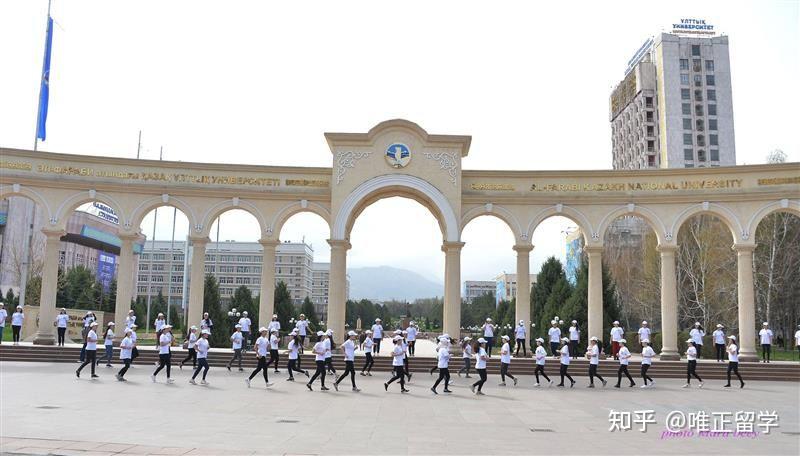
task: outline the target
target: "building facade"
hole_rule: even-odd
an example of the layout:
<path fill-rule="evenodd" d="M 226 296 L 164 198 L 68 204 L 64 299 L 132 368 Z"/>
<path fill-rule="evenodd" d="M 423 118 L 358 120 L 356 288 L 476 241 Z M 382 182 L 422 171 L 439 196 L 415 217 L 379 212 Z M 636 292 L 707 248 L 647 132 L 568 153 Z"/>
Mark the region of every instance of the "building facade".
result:
<path fill-rule="evenodd" d="M 517 274 L 505 273 L 505 272 L 496 276 L 493 281 L 495 285 L 495 295 L 496 305 L 499 305 L 500 301 L 511 301 L 516 299 L 518 293 L 517 278 Z M 530 274 L 530 286 L 528 289 L 528 293 L 532 289 L 536 282 L 537 278 L 537 274 Z"/>
<path fill-rule="evenodd" d="M 464 282 L 464 289 L 462 298 L 468 303 L 471 304 L 475 298 L 481 297 L 488 294 L 495 295 L 496 291 L 496 281 L 474 281 L 468 280 Z"/>
<path fill-rule="evenodd" d="M 674 33 L 662 33 L 645 42 L 630 60 L 624 78 L 613 90 L 610 97 L 610 117 L 612 136 L 613 169 L 621 169 L 711 167 L 736 165 L 736 161 L 728 36 L 686 36 Z"/>

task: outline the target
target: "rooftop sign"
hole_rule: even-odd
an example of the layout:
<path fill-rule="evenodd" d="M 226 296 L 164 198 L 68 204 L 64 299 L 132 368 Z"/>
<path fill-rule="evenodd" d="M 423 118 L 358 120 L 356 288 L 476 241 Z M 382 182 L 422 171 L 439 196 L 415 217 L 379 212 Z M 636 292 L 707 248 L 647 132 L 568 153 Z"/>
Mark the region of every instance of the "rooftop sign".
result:
<path fill-rule="evenodd" d="M 703 35 L 712 36 L 716 34 L 714 25 L 708 24 L 705 19 L 683 18 L 677 23 L 672 23 L 672 30 L 674 34 L 695 35 Z"/>

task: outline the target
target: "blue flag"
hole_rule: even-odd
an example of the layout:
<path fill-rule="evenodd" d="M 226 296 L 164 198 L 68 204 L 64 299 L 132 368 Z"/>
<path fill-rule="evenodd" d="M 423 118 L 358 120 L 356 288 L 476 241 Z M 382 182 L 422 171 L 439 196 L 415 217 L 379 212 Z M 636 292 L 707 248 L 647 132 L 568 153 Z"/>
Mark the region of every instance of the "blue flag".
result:
<path fill-rule="evenodd" d="M 49 83 L 52 41 L 53 21 L 51 17 L 48 17 L 44 62 L 42 72 L 40 92 L 39 109 L 37 124 L 37 139 L 44 141 L 46 138 L 46 122 L 48 110 L 49 94 Z"/>

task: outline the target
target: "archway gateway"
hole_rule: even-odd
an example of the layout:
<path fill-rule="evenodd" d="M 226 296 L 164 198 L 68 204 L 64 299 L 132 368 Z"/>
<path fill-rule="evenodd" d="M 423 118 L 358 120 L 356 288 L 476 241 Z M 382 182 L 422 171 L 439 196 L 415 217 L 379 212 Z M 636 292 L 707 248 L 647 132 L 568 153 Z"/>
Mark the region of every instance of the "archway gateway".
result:
<path fill-rule="evenodd" d="M 532 233 L 541 221 L 556 214 L 572 218 L 584 233 L 589 261 L 588 335 L 604 338 L 601 267 L 604 231 L 615 218 L 627 214 L 643 217 L 656 232 L 661 260 L 661 306 L 664 359 L 677 359 L 677 302 L 675 256 L 677 232 L 684 221 L 699 213 L 712 213 L 730 228 L 737 257 L 738 310 L 742 360 L 755 359 L 755 318 L 752 261 L 757 222 L 775 210 L 800 214 L 800 175 L 797 163 L 711 168 L 622 171 L 491 171 L 462 169 L 462 159 L 469 154 L 470 136 L 433 135 L 405 119 L 382 122 L 364 134 L 326 133 L 333 159 L 331 168 L 312 168 L 153 161 L 1 149 L 0 197 L 25 196 L 43 207 L 49 221 L 42 231 L 46 237 L 45 266 L 42 279 L 40 324 L 35 342 L 45 344 L 54 342 L 51 322 L 55 312 L 58 243 L 72 208 L 83 201 L 100 200 L 112 206 L 120 218 L 121 244 L 119 274 L 132 274 L 132 245 L 142 218 L 151 208 L 169 204 L 182 210 L 189 220 L 192 244 L 189 321 L 199 321 L 202 310 L 204 257 L 210 225 L 218 213 L 233 207 L 247 210 L 259 221 L 264 252 L 261 283 L 265 285 L 260 302 L 260 324 L 273 313 L 273 298 L 267 285 L 274 283 L 275 249 L 282 224 L 294 213 L 310 210 L 324 218 L 330 226 L 331 263 L 328 325 L 341 334 L 344 330 L 346 293 L 345 276 L 350 229 L 361 210 L 378 199 L 396 195 L 416 199 L 430 210 L 441 227 L 446 268 L 444 330 L 451 334 L 460 334 L 460 261 L 462 228 L 473 218 L 488 214 L 504 220 L 514 232 L 518 283 L 530 283 L 528 265 Z M 122 280 L 117 292 L 115 319 L 122 321 L 129 308 L 134 286 Z M 515 318 L 530 323 L 529 288 L 519 287 Z"/>

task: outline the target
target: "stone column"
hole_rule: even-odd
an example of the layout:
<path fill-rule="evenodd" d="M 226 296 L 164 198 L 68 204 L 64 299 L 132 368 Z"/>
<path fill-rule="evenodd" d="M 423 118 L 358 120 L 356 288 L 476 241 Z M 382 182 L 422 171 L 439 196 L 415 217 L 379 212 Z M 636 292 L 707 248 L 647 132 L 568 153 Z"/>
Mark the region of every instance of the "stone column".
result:
<path fill-rule="evenodd" d="M 531 319 L 530 284 L 530 270 L 529 260 L 533 245 L 521 244 L 523 245 L 516 245 L 512 248 L 517 252 L 516 275 L 517 273 L 517 293 L 515 311 L 515 319 L 514 326 L 516 326 L 520 320 L 524 320 L 527 333 L 529 339 L 532 331 L 530 317 Z"/>
<path fill-rule="evenodd" d="M 116 324 L 115 340 L 120 340 L 124 337 L 125 325 L 125 320 L 130 309 L 134 286 L 134 281 L 130 279 L 133 275 L 133 265 L 134 261 L 133 244 L 138 237 L 132 234 L 120 234 L 121 244 L 117 272 L 117 290 L 115 306 L 115 315 L 114 320 Z M 137 316 L 137 319 L 142 319 L 146 316 Z"/>
<path fill-rule="evenodd" d="M 334 331 L 336 341 L 342 341 L 344 336 L 345 314 L 347 296 L 346 283 L 346 269 L 347 251 L 351 248 L 351 244 L 346 240 L 327 240 L 331 248 L 331 254 L 328 299 L 328 308 L 326 324 L 327 328 Z"/>
<path fill-rule="evenodd" d="M 660 360 L 680 360 L 680 355 L 678 349 L 677 332 L 678 334 L 677 321 L 677 306 L 676 263 L 675 255 L 678 247 L 674 245 L 660 245 L 656 248 L 660 253 L 661 309 L 661 319 L 662 347 L 660 355 Z"/>
<path fill-rule="evenodd" d="M 190 237 L 192 244 L 192 253 L 190 275 L 189 306 L 187 314 L 187 329 L 193 325 L 197 325 L 198 327 L 203 314 L 204 286 L 205 273 L 204 269 L 206 252 L 206 246 L 209 241 L 209 237 Z M 225 322 L 215 322 L 215 324 L 224 326 Z"/>
<path fill-rule="evenodd" d="M 261 274 L 261 282 L 259 306 L 259 316 L 258 327 L 266 327 L 271 319 L 274 312 L 275 269 L 276 257 L 276 248 L 279 243 L 277 240 L 260 239 L 259 241 L 263 248 L 263 256 Z"/>
<path fill-rule="evenodd" d="M 42 280 L 41 280 L 39 320 L 38 327 L 33 343 L 40 345 L 54 345 L 55 341 L 53 321 L 55 320 L 59 257 L 60 238 L 67 233 L 62 230 L 54 230 L 42 229 L 43 232 L 46 237 L 45 250 L 45 255 L 43 261 Z M 8 311 L 13 313 L 14 309 L 9 308 Z"/>
<path fill-rule="evenodd" d="M 602 272 L 602 246 L 585 246 L 588 257 L 588 333 L 587 338 L 593 337 L 597 337 L 600 341 L 604 341 L 603 318 L 603 295 Z"/>
<path fill-rule="evenodd" d="M 737 251 L 738 292 L 739 346 L 739 361 L 758 362 L 755 341 L 756 337 L 755 324 L 754 290 L 753 269 L 753 252 L 756 246 L 752 244 L 734 244 L 733 248 Z"/>
<path fill-rule="evenodd" d="M 443 312 L 443 330 L 454 339 L 460 339 L 460 316 L 461 304 L 460 254 L 461 250 L 465 244 L 462 242 L 443 242 L 442 250 L 445 254 L 445 286 Z"/>

